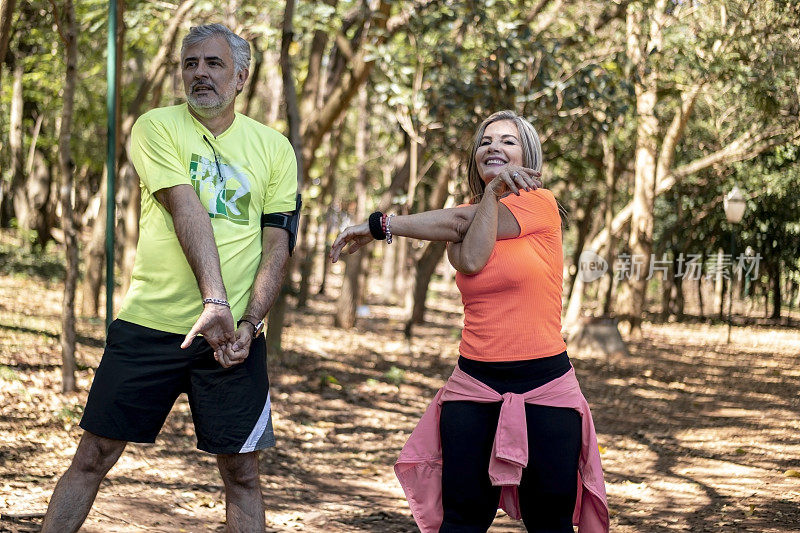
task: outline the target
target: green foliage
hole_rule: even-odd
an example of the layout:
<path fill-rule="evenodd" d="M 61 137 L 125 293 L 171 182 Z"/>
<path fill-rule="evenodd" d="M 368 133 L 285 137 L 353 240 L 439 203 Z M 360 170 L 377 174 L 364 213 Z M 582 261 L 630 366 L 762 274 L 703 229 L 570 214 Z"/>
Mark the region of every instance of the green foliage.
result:
<path fill-rule="evenodd" d="M 509 107 L 530 118 L 542 137 L 545 156 L 545 182 L 578 223 L 585 213 L 598 220 L 605 196 L 602 138 L 608 138 L 616 150 L 618 182 L 614 197 L 615 213 L 630 201 L 637 120 L 635 86 L 640 81 L 627 49 L 625 10 L 615 11 L 617 3 L 592 0 L 577 2 L 521 2 L 517 0 L 451 0 L 431 3 L 393 2 L 391 15 L 411 14 L 383 43 L 370 34 L 365 47 L 366 58 L 376 62 L 368 82 L 369 102 L 367 161 L 370 204 L 387 190 L 397 153 L 408 150 L 409 137 L 398 120 L 403 117 L 426 142 L 418 168 L 424 170 L 413 209 L 424 209 L 438 171 L 451 153 L 465 157 L 475 127 L 491 112 Z M 800 3 L 788 1 L 725 0 L 721 2 L 671 2 L 662 25 L 662 46 L 647 50 L 647 72 L 658 72 L 656 114 L 662 139 L 691 85 L 704 84 L 670 168 L 678 168 L 722 149 L 751 128 L 753 134 L 782 131 L 787 139 L 797 127 L 800 69 Z M 797 141 L 765 152 L 752 161 L 714 165 L 684 178 L 672 191 L 656 200 L 654 237 L 657 250 L 691 246 L 711 252 L 729 237 L 720 207 L 711 208 L 734 183 L 753 193 L 741 232 L 747 246 L 767 251 L 788 269 L 796 269 L 797 210 L 791 193 L 797 189 Z M 37 117 L 44 117 L 36 146 L 51 169 L 55 168 L 65 58 L 53 10 L 40 2 L 21 4 L 15 17 L 10 55 L 24 66 L 23 151 L 28 154 Z M 107 1 L 87 0 L 75 4 L 79 28 L 79 64 L 72 148 L 77 170 L 76 203 L 81 209 L 100 186 L 105 158 Z M 332 68 L 349 64 L 335 36 L 357 44 L 370 15 L 361 1 L 343 0 L 332 6 L 327 2 L 298 2 L 292 43 L 290 50 L 299 92 L 308 74 L 311 44 L 318 31 L 328 35 L 323 60 L 323 86 L 329 81 Z M 240 0 L 233 14 L 229 1 L 198 0 L 179 33 L 182 37 L 189 25 L 233 19 L 247 37 L 267 54 L 252 115 L 261 120 L 270 94 L 262 87 L 280 73 L 274 64 L 280 44 L 284 1 Z M 179 1 L 152 2 L 134 0 L 124 3 L 125 42 L 121 101 L 124 117 L 157 54 Z M 311 168 L 307 204 L 353 202 L 359 163 L 355 156 L 355 112 L 353 102 L 345 113 L 343 133 L 322 145 Z M 2 269 L 59 279 L 64 271 L 57 262 L 29 257 L 3 247 Z M 6 66 L 0 96 L 0 163 L 4 181 L 10 178 L 7 144 L 11 98 L 10 66 Z M 334 175 L 337 182 L 335 198 L 322 197 L 329 145 L 338 143 L 343 147 Z M 179 102 L 183 94 L 178 77 L 168 77 L 160 104 Z M 642 14 L 641 31 L 650 32 L 653 2 L 632 1 L 629 9 Z M 564 233 L 567 250 L 578 243 L 572 226 Z M 456 197 L 464 190 L 463 173 L 454 177 Z M 272 126 L 286 128 L 284 115 Z"/>
<path fill-rule="evenodd" d="M 324 389 L 325 388 L 330 388 L 338 390 L 342 390 L 342 386 L 336 377 L 330 374 L 326 373 L 322 373 L 319 377 L 319 387 Z"/>
<path fill-rule="evenodd" d="M 83 414 L 84 408 L 82 404 L 77 403 L 73 404 L 65 404 L 55 415 L 56 419 L 66 426 L 73 426 L 79 422 Z"/>
<path fill-rule="evenodd" d="M 398 387 L 403 383 L 405 383 L 406 377 L 406 371 L 393 365 L 383 375 L 383 380 L 388 383 L 394 385 Z"/>
<path fill-rule="evenodd" d="M 15 381 L 20 381 L 20 378 L 17 372 L 13 369 L 5 365 L 0 365 L 0 381 L 12 382 Z"/>
<path fill-rule="evenodd" d="M 48 281 L 63 281 L 65 274 L 65 268 L 63 262 L 63 257 L 55 253 L 49 245 L 44 251 L 33 248 L 31 244 L 20 246 L 17 242 L 2 240 L 0 244 L 0 272 L 4 275 L 20 275 L 36 277 Z"/>

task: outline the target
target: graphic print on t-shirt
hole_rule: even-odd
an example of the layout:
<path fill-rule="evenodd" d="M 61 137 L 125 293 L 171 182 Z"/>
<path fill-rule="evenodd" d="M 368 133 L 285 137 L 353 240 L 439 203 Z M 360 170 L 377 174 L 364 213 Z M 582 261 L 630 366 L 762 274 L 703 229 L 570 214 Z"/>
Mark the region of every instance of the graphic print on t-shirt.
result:
<path fill-rule="evenodd" d="M 236 224 L 247 225 L 249 221 L 249 211 L 251 184 L 245 173 L 236 167 L 220 161 L 219 166 L 212 160 L 196 154 L 192 154 L 190 165 L 190 175 L 192 184 L 201 202 L 206 208 L 211 218 L 225 218 Z"/>

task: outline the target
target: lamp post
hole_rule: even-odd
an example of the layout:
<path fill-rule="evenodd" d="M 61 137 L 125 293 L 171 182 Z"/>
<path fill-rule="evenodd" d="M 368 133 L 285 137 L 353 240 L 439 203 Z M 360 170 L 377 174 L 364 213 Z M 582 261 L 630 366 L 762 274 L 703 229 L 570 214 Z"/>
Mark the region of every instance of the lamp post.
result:
<path fill-rule="evenodd" d="M 733 261 L 735 241 L 735 225 L 740 222 L 744 214 L 746 204 L 744 196 L 738 187 L 734 186 L 732 190 L 723 198 L 723 205 L 727 220 L 731 225 L 731 240 L 730 238 L 731 261 Z M 729 295 L 728 326 L 727 343 L 730 344 L 732 320 L 732 296 L 733 274 L 729 281 Z"/>

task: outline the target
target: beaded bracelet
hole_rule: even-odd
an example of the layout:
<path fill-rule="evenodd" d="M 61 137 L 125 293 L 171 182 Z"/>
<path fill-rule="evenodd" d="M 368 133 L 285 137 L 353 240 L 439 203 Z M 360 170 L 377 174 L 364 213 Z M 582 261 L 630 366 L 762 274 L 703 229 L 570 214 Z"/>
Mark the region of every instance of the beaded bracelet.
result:
<path fill-rule="evenodd" d="M 202 301 L 203 305 L 211 303 L 211 304 L 215 304 L 224 306 L 228 308 L 231 308 L 230 304 L 227 300 L 223 299 L 211 298 L 204 298 Z"/>
<path fill-rule="evenodd" d="M 391 244 L 393 239 L 392 240 L 392 235 L 390 227 L 390 224 L 391 218 L 395 216 L 394 214 L 391 214 L 386 217 L 385 224 L 385 228 L 386 240 L 387 244 Z"/>

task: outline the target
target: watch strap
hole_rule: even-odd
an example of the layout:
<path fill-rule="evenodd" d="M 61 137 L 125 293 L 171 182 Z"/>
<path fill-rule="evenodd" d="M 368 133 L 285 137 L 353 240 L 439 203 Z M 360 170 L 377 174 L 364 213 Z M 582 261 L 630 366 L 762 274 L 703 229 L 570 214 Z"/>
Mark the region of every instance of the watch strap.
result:
<path fill-rule="evenodd" d="M 241 325 L 242 322 L 246 322 L 252 326 L 253 326 L 253 337 L 257 337 L 261 332 L 263 330 L 264 324 L 263 320 L 257 322 L 253 322 L 252 317 L 246 316 L 240 319 L 237 325 Z"/>

